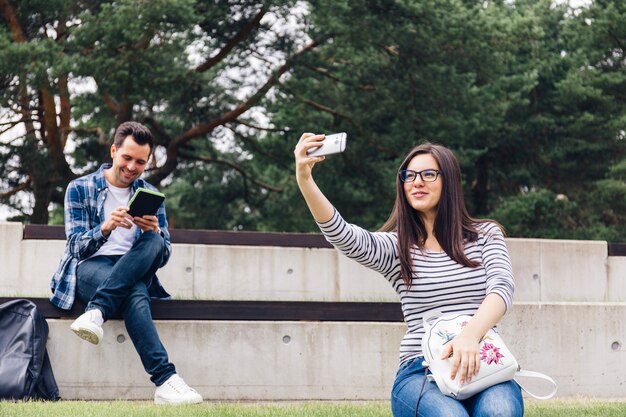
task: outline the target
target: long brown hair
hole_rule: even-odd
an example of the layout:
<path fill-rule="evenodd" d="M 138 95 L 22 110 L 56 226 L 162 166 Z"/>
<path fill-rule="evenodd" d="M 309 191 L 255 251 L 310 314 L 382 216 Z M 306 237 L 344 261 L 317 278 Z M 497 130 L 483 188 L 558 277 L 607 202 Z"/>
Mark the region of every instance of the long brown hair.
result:
<path fill-rule="evenodd" d="M 465 206 L 461 181 L 460 167 L 457 159 L 449 149 L 441 145 L 429 143 L 424 143 L 412 149 L 401 164 L 399 171 L 404 170 L 415 156 L 422 154 L 430 154 L 437 162 L 442 173 L 440 177 L 443 182 L 441 196 L 437 205 L 435 222 L 433 228 L 433 233 L 444 251 L 457 263 L 470 267 L 477 267 L 480 263 L 469 259 L 464 252 L 464 243 L 478 240 L 478 231 L 474 225 L 491 220 L 478 220 L 470 217 Z M 405 194 L 403 184 L 398 175 L 396 179 L 396 198 L 391 215 L 379 231 L 396 231 L 398 236 L 398 245 L 401 268 L 401 277 L 409 288 L 413 277 L 411 253 L 411 247 L 416 246 L 423 250 L 427 237 L 427 232 L 419 212 L 412 208 L 409 204 Z"/>

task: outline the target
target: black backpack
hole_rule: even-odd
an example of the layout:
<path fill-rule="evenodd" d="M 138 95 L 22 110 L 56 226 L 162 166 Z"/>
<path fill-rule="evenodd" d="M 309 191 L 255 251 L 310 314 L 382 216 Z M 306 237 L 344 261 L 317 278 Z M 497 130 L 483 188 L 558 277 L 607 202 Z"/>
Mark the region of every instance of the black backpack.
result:
<path fill-rule="evenodd" d="M 59 393 L 46 348 L 46 343 L 48 336 L 48 325 L 33 302 L 25 299 L 16 299 L 0 305 L 0 399 L 19 400 L 39 399 L 44 400 L 60 400 Z"/>

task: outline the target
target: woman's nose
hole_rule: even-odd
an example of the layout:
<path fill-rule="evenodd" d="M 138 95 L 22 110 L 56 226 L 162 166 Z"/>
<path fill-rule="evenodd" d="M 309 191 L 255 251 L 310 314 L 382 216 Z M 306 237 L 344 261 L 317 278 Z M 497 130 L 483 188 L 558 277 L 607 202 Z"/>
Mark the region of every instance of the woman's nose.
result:
<path fill-rule="evenodd" d="M 416 175 L 414 182 L 413 180 L 413 185 L 416 186 L 421 186 L 425 183 L 424 182 L 420 174 Z"/>

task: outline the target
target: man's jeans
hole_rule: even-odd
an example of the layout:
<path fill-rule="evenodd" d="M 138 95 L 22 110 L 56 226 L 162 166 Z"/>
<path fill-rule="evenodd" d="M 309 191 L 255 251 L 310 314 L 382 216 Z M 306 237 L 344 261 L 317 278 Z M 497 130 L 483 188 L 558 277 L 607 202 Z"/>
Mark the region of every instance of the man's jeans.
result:
<path fill-rule="evenodd" d="M 118 312 L 122 315 L 126 328 L 145 369 L 151 376 L 151 381 L 158 386 L 162 384 L 172 375 L 176 373 L 174 365 L 169 362 L 167 353 L 161 342 L 151 315 L 151 301 L 148 291 L 148 285 L 159 267 L 162 259 L 164 247 L 163 237 L 154 232 L 145 232 L 135 242 L 131 250 L 124 255 L 108 256 L 97 256 L 80 263 L 77 270 L 77 295 L 79 300 L 87 304 L 86 310 L 97 308 L 102 311 L 104 319 L 108 319 Z"/>
<path fill-rule="evenodd" d="M 429 417 L 522 417 L 524 413 L 524 405 L 520 387 L 514 380 L 492 386 L 468 399 L 460 401 L 446 396 L 440 391 L 435 382 L 426 382 L 419 405 L 418 416 Z M 398 371 L 392 391 L 391 405 L 394 417 L 415 417 L 415 409 L 424 378 L 423 357 L 418 357 L 403 364 Z"/>

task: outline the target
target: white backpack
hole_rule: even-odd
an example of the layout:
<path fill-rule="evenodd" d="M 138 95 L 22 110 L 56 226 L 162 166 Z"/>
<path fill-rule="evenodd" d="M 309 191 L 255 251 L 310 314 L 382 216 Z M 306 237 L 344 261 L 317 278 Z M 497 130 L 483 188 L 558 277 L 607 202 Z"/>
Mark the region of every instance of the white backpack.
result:
<path fill-rule="evenodd" d="M 466 399 L 493 385 L 513 379 L 517 376 L 534 377 L 543 379 L 552 383 L 555 387 L 550 394 L 543 396 L 538 396 L 528 391 L 516 380 L 522 389 L 535 398 L 540 399 L 548 399 L 554 396 L 557 390 L 557 386 L 553 379 L 543 373 L 521 370 L 516 359 L 505 345 L 502 339 L 495 329 L 490 329 L 480 342 L 480 355 L 481 361 L 479 373 L 468 382 L 460 384 L 458 378 L 454 380 L 450 379 L 451 367 L 451 359 L 441 359 L 442 353 L 446 346 L 454 337 L 458 335 L 472 317 L 468 315 L 454 314 L 445 315 L 435 318 L 439 313 L 435 312 L 425 315 L 423 319 L 425 332 L 422 342 L 422 348 L 427 365 L 432 374 L 428 377 L 433 379 L 443 394 L 459 400 Z"/>

